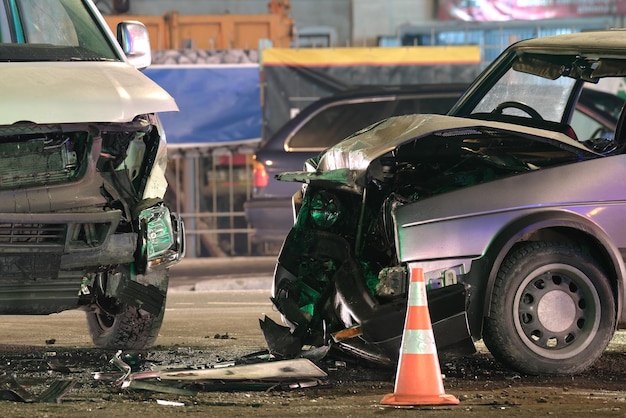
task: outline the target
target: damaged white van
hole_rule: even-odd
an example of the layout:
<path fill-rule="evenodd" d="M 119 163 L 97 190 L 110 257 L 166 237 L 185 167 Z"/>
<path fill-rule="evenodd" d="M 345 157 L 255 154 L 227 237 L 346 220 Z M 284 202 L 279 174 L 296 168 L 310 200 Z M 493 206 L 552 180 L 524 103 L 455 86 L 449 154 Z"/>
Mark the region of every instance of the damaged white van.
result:
<path fill-rule="evenodd" d="M 145 348 L 154 342 L 163 319 L 169 268 L 184 256 L 184 231 L 182 220 L 162 202 L 165 193 L 166 139 L 155 112 L 177 111 L 175 101 L 162 89 L 139 71 L 150 63 L 150 49 L 146 27 L 136 22 L 120 23 L 117 42 L 91 0 L 4 0 L 0 5 L 0 314 L 47 314 L 77 308 L 87 311 L 87 324 L 96 346 L 110 348 Z"/>

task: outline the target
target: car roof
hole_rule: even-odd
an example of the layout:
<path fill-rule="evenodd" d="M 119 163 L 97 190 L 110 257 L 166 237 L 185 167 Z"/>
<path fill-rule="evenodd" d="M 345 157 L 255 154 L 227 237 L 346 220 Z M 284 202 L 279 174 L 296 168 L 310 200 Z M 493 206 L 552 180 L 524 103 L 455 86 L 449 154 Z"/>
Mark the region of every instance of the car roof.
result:
<path fill-rule="evenodd" d="M 542 52 L 542 50 L 567 54 L 568 53 L 587 55 L 599 54 L 607 57 L 614 56 L 623 58 L 626 57 L 626 30 L 622 29 L 612 29 L 608 30 L 582 32 L 541 37 L 523 40 L 518 42 L 512 46 L 513 49 L 520 50 L 525 50 L 525 52 Z"/>

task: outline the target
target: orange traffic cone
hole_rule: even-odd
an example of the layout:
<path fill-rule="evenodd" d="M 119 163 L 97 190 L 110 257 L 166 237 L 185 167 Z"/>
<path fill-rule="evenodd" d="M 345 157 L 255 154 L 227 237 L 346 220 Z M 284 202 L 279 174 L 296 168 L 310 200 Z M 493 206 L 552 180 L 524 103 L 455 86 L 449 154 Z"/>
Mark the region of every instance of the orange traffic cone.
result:
<path fill-rule="evenodd" d="M 396 377 L 394 393 L 385 395 L 381 401 L 382 405 L 456 405 L 460 402 L 455 396 L 445 394 L 427 302 L 426 290 L 422 268 L 410 268 L 410 285 L 408 295 L 408 306 Z"/>

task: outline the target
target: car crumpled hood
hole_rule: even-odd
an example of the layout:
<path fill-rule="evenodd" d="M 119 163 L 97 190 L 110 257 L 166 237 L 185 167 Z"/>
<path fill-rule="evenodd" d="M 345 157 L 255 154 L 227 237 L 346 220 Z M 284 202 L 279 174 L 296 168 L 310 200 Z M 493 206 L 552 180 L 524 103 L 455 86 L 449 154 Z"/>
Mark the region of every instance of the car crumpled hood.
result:
<path fill-rule="evenodd" d="M 433 133 L 453 130 L 479 128 L 490 128 L 536 136 L 551 142 L 560 142 L 572 147 L 578 148 L 583 152 L 588 154 L 592 152 L 581 144 L 562 133 L 507 123 L 429 114 L 413 114 L 394 117 L 384 120 L 355 133 L 341 142 L 323 152 L 320 157 L 315 171 L 289 172 L 278 174 L 276 178 L 282 181 L 291 181 L 309 183 L 317 181 L 336 182 L 356 191 L 361 191 L 363 186 L 365 174 L 372 161 L 386 154 L 401 145 Z"/>
<path fill-rule="evenodd" d="M 28 121 L 40 124 L 59 123 L 109 122 L 126 122 L 141 114 L 178 110 L 175 101 L 167 92 L 146 76 L 127 63 L 118 62 L 13 62 L 0 64 L 0 103 L 3 109 L 0 113 L 0 125 L 8 125 L 22 121 Z"/>

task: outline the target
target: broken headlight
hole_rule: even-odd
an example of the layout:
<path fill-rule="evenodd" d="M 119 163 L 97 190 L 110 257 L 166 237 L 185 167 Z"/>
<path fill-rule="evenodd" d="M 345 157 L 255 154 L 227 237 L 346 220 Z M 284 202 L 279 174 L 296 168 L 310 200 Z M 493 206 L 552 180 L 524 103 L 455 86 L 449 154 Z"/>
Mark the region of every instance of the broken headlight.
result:
<path fill-rule="evenodd" d="M 332 227 L 340 217 L 341 213 L 341 204 L 338 198 L 334 195 L 326 191 L 318 191 L 312 196 L 310 206 L 310 216 L 314 224 L 318 227 L 324 229 Z"/>
<path fill-rule="evenodd" d="M 140 256 L 138 261 L 140 265 L 138 270 L 144 270 L 148 268 L 166 268 L 176 263 L 182 259 L 184 255 L 184 228 L 183 223 L 179 216 L 170 212 L 166 206 L 162 205 L 156 205 L 141 210 L 138 217 L 142 237 L 139 250 Z"/>

